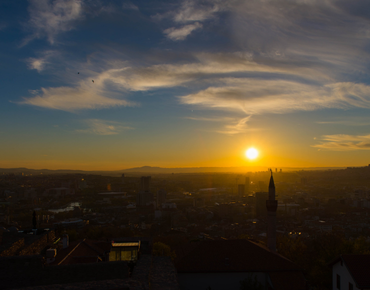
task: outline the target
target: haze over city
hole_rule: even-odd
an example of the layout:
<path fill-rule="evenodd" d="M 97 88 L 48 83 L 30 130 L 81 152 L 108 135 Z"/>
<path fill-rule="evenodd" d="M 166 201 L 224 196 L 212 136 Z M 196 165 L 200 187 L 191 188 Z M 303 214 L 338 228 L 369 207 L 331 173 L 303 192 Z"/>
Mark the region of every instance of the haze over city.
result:
<path fill-rule="evenodd" d="M 36 169 L 118 170 L 147 165 L 170 168 L 179 167 L 332 167 L 363 166 L 369 158 L 370 140 L 369 32 L 368 1 L 300 0 L 265 1 L 81 1 L 15 1 L 5 0 L 0 2 L 0 79 L 1 89 L 0 124 L 1 139 L 0 168 L 26 167 Z M 245 151 L 252 147 L 259 151 L 256 159 L 246 158 Z"/>

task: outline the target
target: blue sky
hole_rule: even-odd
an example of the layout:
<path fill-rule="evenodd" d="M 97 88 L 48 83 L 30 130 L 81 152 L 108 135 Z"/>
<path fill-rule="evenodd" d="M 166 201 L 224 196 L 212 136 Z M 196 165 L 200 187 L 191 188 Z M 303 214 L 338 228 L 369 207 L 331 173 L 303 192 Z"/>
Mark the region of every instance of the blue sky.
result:
<path fill-rule="evenodd" d="M 328 0 L 174 1 L 99 1 L 95 0 L 15 1 L 5 0 L 0 2 L 0 126 L 1 140 L 0 167 L 10 167 L 90 169 L 120 169 L 145 165 L 168 167 L 213 166 L 359 166 L 369 164 L 370 134 L 370 97 L 369 72 L 370 3 L 361 0 L 343 1 Z M 245 159 L 243 152 L 252 145 L 260 151 L 260 157 L 253 162 Z"/>

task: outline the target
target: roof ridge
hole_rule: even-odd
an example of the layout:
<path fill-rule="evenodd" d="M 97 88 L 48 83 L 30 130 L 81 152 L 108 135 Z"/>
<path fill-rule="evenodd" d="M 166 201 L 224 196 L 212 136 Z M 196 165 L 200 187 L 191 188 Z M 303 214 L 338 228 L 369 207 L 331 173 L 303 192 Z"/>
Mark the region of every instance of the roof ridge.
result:
<path fill-rule="evenodd" d="M 85 241 L 85 239 L 84 239 L 79 243 L 65 256 L 58 264 L 59 265 L 63 262 L 76 250 L 79 245 Z"/>

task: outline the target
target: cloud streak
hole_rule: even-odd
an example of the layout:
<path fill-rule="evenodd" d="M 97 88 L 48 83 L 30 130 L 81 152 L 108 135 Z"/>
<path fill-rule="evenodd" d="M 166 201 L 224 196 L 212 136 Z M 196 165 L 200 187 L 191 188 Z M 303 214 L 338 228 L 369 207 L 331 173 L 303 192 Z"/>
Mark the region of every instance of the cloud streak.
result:
<path fill-rule="evenodd" d="M 188 119 L 198 121 L 212 122 L 216 122 L 229 123 L 225 125 L 224 126 L 222 130 L 216 130 L 215 132 L 223 134 L 232 135 L 233 135 L 245 132 L 249 130 L 250 130 L 247 125 L 247 122 L 250 120 L 251 116 L 247 116 L 238 120 L 234 118 L 226 117 L 213 118 L 201 117 L 189 117 L 185 118 Z"/>
<path fill-rule="evenodd" d="M 220 4 L 216 3 L 219 1 L 202 1 L 204 2 L 187 0 L 188 1 L 183 1 L 179 9 L 175 12 L 172 19 L 176 22 L 182 23 L 198 21 L 204 21 L 213 17 L 215 13 L 221 10 Z"/>
<path fill-rule="evenodd" d="M 29 13 L 30 17 L 27 26 L 31 31 L 31 35 L 24 40 L 23 46 L 34 39 L 47 38 L 50 44 L 54 44 L 56 36 L 61 33 L 72 30 L 74 28 L 73 23 L 82 16 L 82 0 L 30 0 Z"/>
<path fill-rule="evenodd" d="M 116 135 L 121 133 L 124 131 L 134 129 L 119 122 L 114 121 L 110 121 L 98 119 L 89 119 L 84 121 L 84 123 L 89 127 L 86 129 L 80 130 L 76 130 L 76 132 L 80 133 L 84 133 L 102 135 Z"/>
<path fill-rule="evenodd" d="M 120 106 L 134 106 L 135 104 L 125 100 L 105 96 L 104 92 L 95 89 L 91 86 L 84 83 L 81 83 L 79 87 L 75 88 L 68 87 L 48 88 L 41 88 L 42 94 L 29 98 L 25 98 L 19 103 L 46 108 L 72 112 L 85 109 L 99 109 Z"/>
<path fill-rule="evenodd" d="M 335 135 L 326 135 L 322 137 L 323 140 L 321 144 L 312 145 L 312 147 L 329 150 L 336 151 L 342 151 L 365 150 L 370 150 L 370 135 L 352 135 L 339 134 Z"/>
<path fill-rule="evenodd" d="M 163 15 L 157 15 L 153 18 L 160 20 L 164 18 L 171 18 L 175 23 L 180 24 L 186 24 L 179 28 L 173 27 L 164 30 L 163 32 L 166 36 L 168 38 L 174 41 L 184 40 L 195 30 L 202 28 L 203 26 L 202 22 L 210 19 L 215 17 L 215 13 L 223 10 L 223 6 L 221 1 L 202 1 L 186 0 L 182 2 L 180 7 L 175 11 L 168 12 Z"/>
<path fill-rule="evenodd" d="M 186 25 L 180 28 L 173 28 L 175 27 L 169 28 L 163 31 L 164 33 L 167 37 L 168 38 L 172 40 L 177 41 L 183 40 L 194 31 L 198 29 L 202 28 L 202 24 L 198 23 L 200 22 L 196 22 L 193 24 Z"/>
<path fill-rule="evenodd" d="M 248 116 L 246 117 L 241 119 L 237 121 L 233 124 L 227 125 L 225 125 L 223 130 L 217 131 L 215 132 L 229 135 L 233 135 L 243 133 L 247 131 L 248 129 L 247 123 L 251 117 L 252 116 Z"/>
<path fill-rule="evenodd" d="M 321 86 L 304 84 L 292 81 L 276 80 L 241 79 L 229 78 L 222 81 L 228 86 L 210 87 L 196 93 L 179 97 L 180 101 L 184 104 L 201 106 L 205 108 L 239 111 L 243 111 L 247 114 L 280 113 L 284 113 L 294 111 L 310 111 L 325 108 L 337 108 L 344 109 L 353 107 L 364 108 L 370 108 L 370 87 L 364 84 L 344 83 L 338 83 Z"/>
<path fill-rule="evenodd" d="M 58 53 L 55 51 L 44 51 L 40 57 L 36 58 L 32 57 L 27 59 L 26 61 L 29 69 L 34 69 L 38 71 L 39 73 L 45 69 L 48 64 L 50 64 L 49 59 L 57 55 Z"/>

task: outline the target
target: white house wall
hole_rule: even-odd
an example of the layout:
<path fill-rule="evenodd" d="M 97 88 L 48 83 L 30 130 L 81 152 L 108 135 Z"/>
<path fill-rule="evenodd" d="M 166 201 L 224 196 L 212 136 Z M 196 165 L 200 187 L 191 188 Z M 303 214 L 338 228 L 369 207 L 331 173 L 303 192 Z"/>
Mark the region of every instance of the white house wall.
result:
<path fill-rule="evenodd" d="M 341 279 L 341 286 L 340 290 L 348 290 L 349 288 L 349 283 L 352 283 L 353 287 L 354 290 L 360 290 L 360 289 L 356 287 L 356 283 L 355 282 L 352 278 L 343 261 L 343 265 L 342 267 L 340 260 L 339 262 L 333 265 L 332 272 L 332 289 L 334 290 L 338 290 L 336 283 L 336 280 L 337 274 L 340 275 Z"/>

